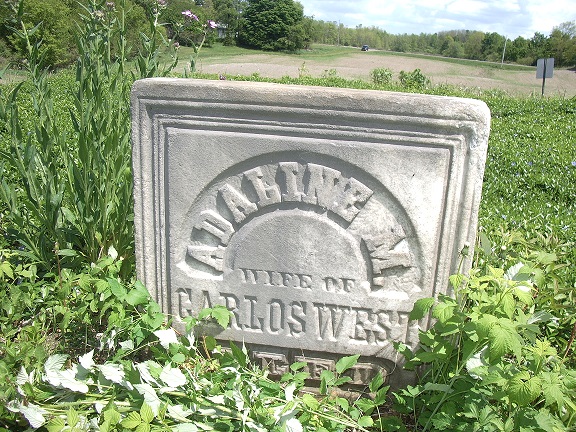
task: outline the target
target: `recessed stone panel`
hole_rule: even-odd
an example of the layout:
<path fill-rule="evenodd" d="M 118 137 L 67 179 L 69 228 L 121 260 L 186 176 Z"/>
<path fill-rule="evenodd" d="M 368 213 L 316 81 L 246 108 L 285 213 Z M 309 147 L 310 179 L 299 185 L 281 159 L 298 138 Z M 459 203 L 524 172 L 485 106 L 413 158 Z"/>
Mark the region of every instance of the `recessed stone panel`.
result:
<path fill-rule="evenodd" d="M 281 374 L 292 361 L 305 361 L 313 381 L 323 368 L 331 369 L 342 355 L 362 354 L 357 367 L 350 371 L 353 385 L 362 386 L 379 372 L 394 386 L 411 378 L 400 370 L 401 360 L 391 344 L 398 340 L 414 347 L 424 322 L 410 322 L 408 316 L 415 300 L 447 291 L 449 275 L 457 269 L 461 247 L 474 241 L 489 127 L 489 111 L 481 101 L 408 94 L 253 83 L 171 79 L 150 79 L 137 82 L 133 90 L 133 148 L 137 266 L 138 276 L 179 327 L 183 318 L 220 303 L 234 314 L 230 326 L 216 337 L 249 345 L 254 359 L 273 374 Z"/>

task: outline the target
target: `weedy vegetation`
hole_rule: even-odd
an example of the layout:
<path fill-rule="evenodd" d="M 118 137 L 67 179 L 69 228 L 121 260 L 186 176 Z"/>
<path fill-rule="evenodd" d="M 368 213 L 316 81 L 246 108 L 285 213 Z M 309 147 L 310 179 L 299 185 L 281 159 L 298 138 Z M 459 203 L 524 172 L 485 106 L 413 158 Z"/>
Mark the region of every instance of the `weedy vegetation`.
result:
<path fill-rule="evenodd" d="M 373 70 L 372 81 L 346 80 L 330 69 L 320 78 L 310 77 L 303 64 L 300 78 L 226 77 L 232 79 L 357 88 L 409 91 L 478 98 L 487 102 L 493 117 L 480 216 L 480 228 L 469 274 L 455 274 L 448 282 L 452 295 L 417 300 L 410 319 L 432 318 L 433 326 L 420 333 L 420 346 L 414 353 L 400 343 L 395 346 L 418 376 L 416 384 L 391 392 L 379 374 L 367 386 L 365 395 L 347 399 L 334 390 L 348 382 L 346 371 L 357 363 L 358 356 L 342 357 L 334 371 L 323 371 L 319 395 L 306 393 L 304 364 L 297 363 L 277 382 L 252 363 L 245 347 L 232 345 L 227 351 L 201 330 L 204 322 L 227 327 L 231 312 L 218 305 L 188 320 L 185 334 L 177 334 L 143 285 L 136 280 L 134 268 L 129 105 L 129 90 L 134 79 L 171 74 L 177 58 L 173 57 L 165 68 L 159 60 L 168 50 L 156 19 L 152 23 L 133 64 L 125 62 L 126 40 L 122 17 L 101 18 L 109 6 L 99 0 L 87 4 L 78 36 L 79 57 L 75 68 L 50 75 L 43 67 L 40 46 L 29 41 L 34 29 L 18 28 L 15 33 L 27 47 L 27 80 L 0 86 L 0 431 L 211 431 L 490 431 L 553 432 L 576 430 L 576 358 L 573 354 L 576 334 L 576 247 L 576 168 L 575 99 L 530 97 L 514 98 L 502 92 L 431 85 L 421 71 L 405 72 L 396 80 L 387 69 Z M 462 257 L 472 253 L 465 245 Z"/>

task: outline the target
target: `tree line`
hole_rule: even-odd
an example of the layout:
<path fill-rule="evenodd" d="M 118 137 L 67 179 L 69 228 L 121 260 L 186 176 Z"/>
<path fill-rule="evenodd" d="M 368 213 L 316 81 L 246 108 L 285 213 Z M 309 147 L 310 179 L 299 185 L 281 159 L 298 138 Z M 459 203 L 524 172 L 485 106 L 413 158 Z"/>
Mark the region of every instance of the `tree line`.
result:
<path fill-rule="evenodd" d="M 576 21 L 560 23 L 548 36 L 538 32 L 531 38 L 517 37 L 512 40 L 494 32 L 488 33 L 472 30 L 451 30 L 428 34 L 391 34 L 377 27 L 365 27 L 361 25 L 351 28 L 337 22 L 316 20 L 304 15 L 303 5 L 293 0 L 31 0 L 5 0 L 0 6 L 0 62 L 12 61 L 24 57 L 25 47 L 14 28 L 18 16 L 22 16 L 29 29 L 33 29 L 32 42 L 42 41 L 42 48 L 46 63 L 55 67 L 67 66 L 78 56 L 73 36 L 79 21 L 76 17 L 83 13 L 100 13 L 103 20 L 123 19 L 126 23 L 128 45 L 132 47 L 132 56 L 138 52 L 141 34 L 151 34 L 148 17 L 155 16 L 157 25 L 161 23 L 165 40 L 177 45 L 196 46 L 201 42 L 209 45 L 219 40 L 225 44 L 268 50 L 296 51 L 307 48 L 313 43 L 347 46 L 368 45 L 372 48 L 400 52 L 421 53 L 467 59 L 535 65 L 538 58 L 554 57 L 556 66 L 567 67 L 576 65 Z M 117 35 L 110 34 L 111 45 Z"/>
<path fill-rule="evenodd" d="M 349 28 L 336 22 L 331 22 L 312 20 L 311 42 L 348 46 L 361 46 L 365 44 L 377 49 L 401 52 L 422 53 L 457 58 L 498 62 L 502 61 L 534 66 L 538 58 L 554 57 L 556 66 L 567 67 L 576 65 L 576 21 L 565 22 L 555 27 L 549 36 L 536 32 L 532 38 L 517 37 L 510 39 L 495 32 L 485 32 L 470 30 L 452 30 L 429 34 L 391 34 L 377 27 L 364 27 L 360 25 L 355 28 Z"/>

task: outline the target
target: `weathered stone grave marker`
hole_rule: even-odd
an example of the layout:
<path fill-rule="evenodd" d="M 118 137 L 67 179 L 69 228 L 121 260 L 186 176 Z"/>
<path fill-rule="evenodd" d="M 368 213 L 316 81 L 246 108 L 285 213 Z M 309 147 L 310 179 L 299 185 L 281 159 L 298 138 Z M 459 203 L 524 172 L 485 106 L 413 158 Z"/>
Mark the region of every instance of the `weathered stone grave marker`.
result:
<path fill-rule="evenodd" d="M 170 79 L 150 79 L 136 82 L 133 89 L 133 149 L 137 267 L 138 274 L 165 312 L 179 319 L 216 304 L 224 305 L 234 314 L 230 326 L 217 337 L 248 344 L 254 358 L 274 375 L 281 375 L 293 361 L 304 361 L 313 379 L 318 379 L 322 370 L 333 369 L 339 356 L 362 354 L 357 366 L 350 372 L 353 384 L 363 386 L 380 372 L 395 386 L 410 378 L 402 371 L 392 341 L 401 341 L 415 347 L 419 325 L 407 319 L 415 300 L 447 291 L 448 276 L 455 271 L 463 245 L 474 242 L 489 128 L 489 111 L 483 102 L 463 99 L 370 91 L 277 85 L 264 83 Z"/>

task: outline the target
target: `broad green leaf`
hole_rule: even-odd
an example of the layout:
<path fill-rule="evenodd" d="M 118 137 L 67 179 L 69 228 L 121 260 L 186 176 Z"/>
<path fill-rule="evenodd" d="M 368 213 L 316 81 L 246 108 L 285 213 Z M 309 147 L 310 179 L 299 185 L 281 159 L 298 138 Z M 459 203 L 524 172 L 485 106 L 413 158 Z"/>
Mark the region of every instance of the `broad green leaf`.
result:
<path fill-rule="evenodd" d="M 248 356 L 244 350 L 240 349 L 237 345 L 232 342 L 230 342 L 230 348 L 232 352 L 232 354 L 234 358 L 242 367 L 246 367 L 246 366 L 248 362 Z"/>
<path fill-rule="evenodd" d="M 302 400 L 305 406 L 312 410 L 316 410 L 320 407 L 320 403 L 315 397 L 308 393 L 306 393 L 302 396 Z"/>
<path fill-rule="evenodd" d="M 492 246 L 490 241 L 486 234 L 482 231 L 481 230 L 479 237 L 479 243 L 482 250 L 487 257 L 491 255 L 492 253 Z"/>
<path fill-rule="evenodd" d="M 134 411 L 131 411 L 121 422 L 122 426 L 128 429 L 136 429 L 137 426 L 142 423 L 142 418 L 141 420 L 140 414 Z"/>
<path fill-rule="evenodd" d="M 558 259 L 556 254 L 542 251 L 537 254 L 536 258 L 538 262 L 544 265 L 546 265 L 550 264 L 554 262 Z"/>
<path fill-rule="evenodd" d="M 429 382 L 424 385 L 424 391 L 436 391 L 444 393 L 448 393 L 448 394 L 453 392 L 453 390 L 450 385 L 437 383 L 436 383 Z"/>
<path fill-rule="evenodd" d="M 307 365 L 307 363 L 305 362 L 296 362 L 290 365 L 290 369 L 294 372 L 301 369 L 305 368 Z"/>
<path fill-rule="evenodd" d="M 374 377 L 369 384 L 369 388 L 371 392 L 375 392 L 382 386 L 384 382 L 384 378 L 381 373 L 377 373 Z"/>
<path fill-rule="evenodd" d="M 561 376 L 555 372 L 544 372 L 541 374 L 542 384 L 542 392 L 544 396 L 546 406 L 556 405 L 559 411 L 563 408 L 565 400 L 567 397 L 564 392 L 564 387 L 563 382 Z"/>
<path fill-rule="evenodd" d="M 337 373 L 340 374 L 354 366 L 357 362 L 360 356 L 358 353 L 357 355 L 347 356 L 348 357 L 343 357 L 339 359 L 335 366 Z"/>
<path fill-rule="evenodd" d="M 495 361 L 507 354 L 512 353 L 518 357 L 521 356 L 522 345 L 515 327 L 511 321 L 506 319 L 500 319 L 491 326 L 489 330 L 488 335 L 490 341 L 489 348 L 489 357 L 491 362 Z"/>
<path fill-rule="evenodd" d="M 45 363 L 44 368 L 46 372 L 53 371 L 57 371 L 61 370 L 68 357 L 68 355 L 60 354 L 56 354 L 51 356 L 47 359 Z"/>
<path fill-rule="evenodd" d="M 385 403 L 387 399 L 388 389 L 389 391 L 390 386 L 386 386 L 381 388 L 376 392 L 376 394 L 374 398 L 374 403 L 377 405 L 381 405 Z"/>
<path fill-rule="evenodd" d="M 186 423 L 192 421 L 186 418 L 195 412 L 189 409 L 184 410 L 183 405 L 168 405 L 167 409 L 168 415 L 176 421 Z"/>
<path fill-rule="evenodd" d="M 212 309 L 211 315 L 217 322 L 222 328 L 226 329 L 229 325 L 232 314 L 226 307 L 219 305 L 215 305 Z"/>
<path fill-rule="evenodd" d="M 164 330 L 157 330 L 152 333 L 158 338 L 161 345 L 163 347 L 168 350 L 170 343 L 178 344 L 180 343 L 177 336 L 175 331 L 171 328 Z"/>
<path fill-rule="evenodd" d="M 134 384 L 134 386 L 140 394 L 144 396 L 144 401 L 149 405 L 153 412 L 155 416 L 158 415 L 158 411 L 161 404 L 161 402 L 155 390 L 151 385 L 147 384 Z"/>
<path fill-rule="evenodd" d="M 360 417 L 357 421 L 359 426 L 364 427 L 369 427 L 373 425 L 374 423 L 373 419 L 371 417 L 367 416 L 362 416 L 364 417 Z"/>
<path fill-rule="evenodd" d="M 340 397 L 336 399 L 336 401 L 338 405 L 339 406 L 346 412 L 348 412 L 349 408 L 349 402 L 347 399 Z"/>
<path fill-rule="evenodd" d="M 119 283 L 117 279 L 111 278 L 107 278 L 107 281 L 109 285 L 111 292 L 120 300 L 124 300 L 125 297 L 127 293 L 126 288 Z"/>
<path fill-rule="evenodd" d="M 146 423 L 140 423 L 136 428 L 135 432 L 150 432 L 151 430 L 150 424 Z"/>
<path fill-rule="evenodd" d="M 10 279 L 14 279 L 14 276 L 11 264 L 7 261 L 2 261 L 0 264 L 0 275 L 2 274 L 6 274 Z"/>
<path fill-rule="evenodd" d="M 160 373 L 160 378 L 168 387 L 173 388 L 177 388 L 182 386 L 186 384 L 187 380 L 185 376 L 179 368 L 173 368 L 169 365 L 166 365 L 163 369 L 161 375 Z"/>
<path fill-rule="evenodd" d="M 88 393 L 89 389 L 86 383 L 77 379 L 76 380 L 77 370 L 77 366 L 73 366 L 75 368 L 57 372 L 59 373 L 60 379 L 60 385 L 71 390 L 75 392 L 79 392 L 84 394 Z"/>
<path fill-rule="evenodd" d="M 147 423 L 151 423 L 155 416 L 150 406 L 145 402 L 144 402 L 141 407 L 140 412 L 140 416 L 143 422 Z"/>
<path fill-rule="evenodd" d="M 124 370 L 122 365 L 118 364 L 106 363 L 108 364 L 100 365 L 96 366 L 107 380 L 117 383 L 121 383 L 124 379 L 125 375 Z"/>
<path fill-rule="evenodd" d="M 94 350 L 91 350 L 91 351 L 81 356 L 79 356 L 79 363 L 84 369 L 88 371 L 89 370 L 96 364 L 93 360 L 93 358 Z"/>
<path fill-rule="evenodd" d="M 78 424 L 79 420 L 79 416 L 77 412 L 75 411 L 73 407 L 70 407 L 66 415 L 67 419 L 68 426 L 72 427 L 73 428 Z"/>
<path fill-rule="evenodd" d="M 437 412 L 431 420 L 432 425 L 434 426 L 434 430 L 451 430 L 451 428 L 454 424 L 454 417 L 445 412 Z"/>
<path fill-rule="evenodd" d="M 44 425 L 48 432 L 59 432 L 63 430 L 67 427 L 63 419 L 59 417 L 54 417 Z"/>
<path fill-rule="evenodd" d="M 136 281 L 134 288 L 128 291 L 124 299 L 127 303 L 133 306 L 136 306 L 141 304 L 145 304 L 149 299 L 150 295 L 146 288 L 140 283 Z"/>
<path fill-rule="evenodd" d="M 33 428 L 40 428 L 45 422 L 44 414 L 45 415 L 49 413 L 39 406 L 35 405 L 31 403 L 26 404 L 28 405 L 20 405 L 19 408 L 20 411 L 28 421 Z"/>
<path fill-rule="evenodd" d="M 532 377 L 528 371 L 522 371 L 513 376 L 508 382 L 507 391 L 510 401 L 521 406 L 526 406 L 536 399 L 541 394 L 541 380 L 537 377 Z"/>
<path fill-rule="evenodd" d="M 540 310 L 541 311 L 537 311 L 527 319 L 527 324 L 534 324 L 547 322 L 553 319 L 554 317 L 553 315 L 546 311 Z"/>
<path fill-rule="evenodd" d="M 434 307 L 433 312 L 433 317 L 437 319 L 442 323 L 446 323 L 453 316 L 455 311 L 457 307 L 456 303 L 452 301 L 445 301 L 440 303 L 439 303 Z"/>
<path fill-rule="evenodd" d="M 180 353 L 177 353 L 171 358 L 173 362 L 177 364 L 181 364 L 185 362 L 186 361 L 186 357 L 184 354 Z"/>
<path fill-rule="evenodd" d="M 534 300 L 532 290 L 529 286 L 521 284 L 518 284 L 514 289 L 514 293 L 518 300 L 525 304 L 529 306 L 532 305 Z"/>
<path fill-rule="evenodd" d="M 423 318 L 429 311 L 435 302 L 435 298 L 423 298 L 417 300 L 414 304 L 414 306 L 409 316 L 409 320 L 419 320 Z"/>

